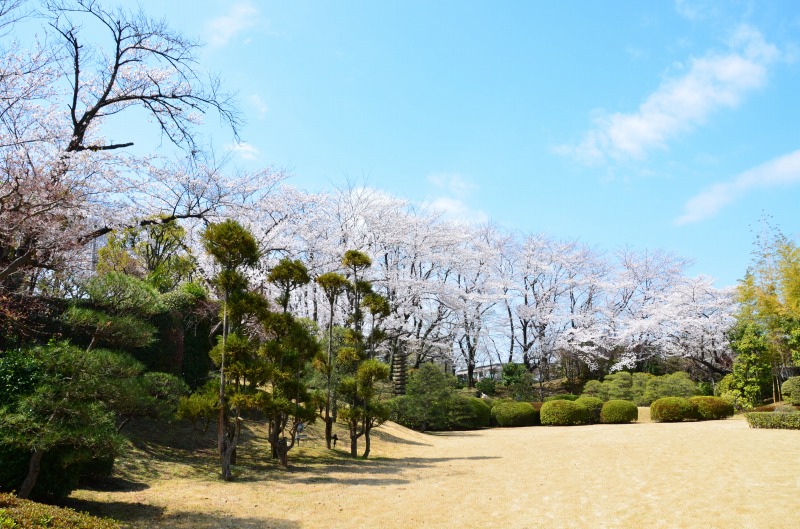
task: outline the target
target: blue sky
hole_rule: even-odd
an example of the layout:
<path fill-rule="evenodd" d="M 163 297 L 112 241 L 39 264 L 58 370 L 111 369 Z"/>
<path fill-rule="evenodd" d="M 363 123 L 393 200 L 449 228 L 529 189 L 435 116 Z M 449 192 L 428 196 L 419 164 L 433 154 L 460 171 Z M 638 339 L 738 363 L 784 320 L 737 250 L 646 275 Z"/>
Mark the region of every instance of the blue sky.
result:
<path fill-rule="evenodd" d="M 294 185 L 315 192 L 350 182 L 369 185 L 472 221 L 488 219 L 508 228 L 578 239 L 602 249 L 659 247 L 696 260 L 691 273 L 713 275 L 721 286 L 735 284 L 747 268 L 759 219 L 764 213 L 789 236 L 800 233 L 800 3 L 793 0 L 725 1 L 493 2 L 439 1 L 341 2 L 178 0 L 166 3 L 142 1 L 143 10 L 206 42 L 200 60 L 237 94 L 247 122 L 237 147 L 222 132 L 215 138 L 218 150 L 231 149 L 237 164 L 251 168 L 270 165 L 289 169 Z"/>

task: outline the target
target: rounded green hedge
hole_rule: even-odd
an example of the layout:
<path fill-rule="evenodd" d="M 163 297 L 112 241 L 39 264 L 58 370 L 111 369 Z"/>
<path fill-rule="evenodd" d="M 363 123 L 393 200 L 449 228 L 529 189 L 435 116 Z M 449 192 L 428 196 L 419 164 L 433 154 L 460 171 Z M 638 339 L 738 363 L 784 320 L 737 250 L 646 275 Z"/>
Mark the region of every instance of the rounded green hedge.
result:
<path fill-rule="evenodd" d="M 559 426 L 587 424 L 589 421 L 589 413 L 586 407 L 580 405 L 575 402 L 567 400 L 554 400 L 543 403 L 540 413 L 541 424 L 546 425 L 555 425 Z"/>
<path fill-rule="evenodd" d="M 663 397 L 653 402 L 650 407 L 651 419 L 657 422 L 679 422 L 688 419 L 692 419 L 696 417 L 696 412 L 694 407 L 688 399 L 681 397 Z"/>
<path fill-rule="evenodd" d="M 722 419 L 733 416 L 734 412 L 734 406 L 720 397 L 706 396 L 696 396 L 688 399 L 695 409 L 697 419 L 702 420 L 715 420 Z"/>
<path fill-rule="evenodd" d="M 587 396 L 583 396 L 574 401 L 577 404 L 586 408 L 588 421 L 591 423 L 595 423 L 600 422 L 600 418 L 601 410 L 604 404 L 603 400 L 597 397 Z"/>
<path fill-rule="evenodd" d="M 524 402 L 504 402 L 494 406 L 491 411 L 491 415 L 495 424 L 502 427 L 510 427 L 531 426 L 536 424 L 538 413 L 530 403 Z"/>
<path fill-rule="evenodd" d="M 617 400 L 611 400 L 603 404 L 600 413 L 600 419 L 602 423 L 611 424 L 620 424 L 634 422 L 638 420 L 638 409 L 635 403 L 631 401 L 615 399 Z"/>
<path fill-rule="evenodd" d="M 479 398 L 470 398 L 469 401 L 474 415 L 475 421 L 474 423 L 476 427 L 487 427 L 490 425 L 491 413 L 491 409 L 488 403 Z"/>

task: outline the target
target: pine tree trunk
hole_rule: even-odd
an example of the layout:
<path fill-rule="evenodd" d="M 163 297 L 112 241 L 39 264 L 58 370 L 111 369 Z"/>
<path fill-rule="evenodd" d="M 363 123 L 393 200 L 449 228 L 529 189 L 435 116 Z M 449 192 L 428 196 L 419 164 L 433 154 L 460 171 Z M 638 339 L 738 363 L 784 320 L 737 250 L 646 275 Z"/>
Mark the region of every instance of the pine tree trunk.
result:
<path fill-rule="evenodd" d="M 351 457 L 356 458 L 358 457 L 357 450 L 357 442 L 358 436 L 351 434 L 350 437 L 351 444 L 350 449 L 350 453 Z"/>
<path fill-rule="evenodd" d="M 32 491 L 36 484 L 41 468 L 41 462 L 45 452 L 35 448 L 29 462 L 29 467 L 27 476 L 21 485 L 17 495 L 19 498 L 28 499 Z"/>
<path fill-rule="evenodd" d="M 363 456 L 364 458 L 368 458 L 369 454 L 370 454 L 371 444 L 371 440 L 370 436 L 371 428 L 368 424 L 365 428 L 365 434 L 364 432 L 365 440 L 365 450 Z"/>
<path fill-rule="evenodd" d="M 328 449 L 331 449 L 332 435 L 333 419 L 328 416 L 328 410 L 326 409 L 325 429 L 325 433 L 326 445 Z"/>

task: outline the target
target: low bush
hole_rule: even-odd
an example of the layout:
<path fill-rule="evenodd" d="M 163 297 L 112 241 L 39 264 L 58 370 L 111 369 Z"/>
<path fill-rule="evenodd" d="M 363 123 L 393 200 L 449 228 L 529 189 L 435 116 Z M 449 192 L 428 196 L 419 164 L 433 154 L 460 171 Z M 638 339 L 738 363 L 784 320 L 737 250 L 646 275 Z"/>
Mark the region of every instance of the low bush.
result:
<path fill-rule="evenodd" d="M 781 390 L 784 400 L 785 401 L 793 405 L 800 405 L 800 376 L 788 378 L 781 386 Z"/>
<path fill-rule="evenodd" d="M 452 416 L 450 427 L 454 430 L 469 430 L 487 427 L 490 425 L 491 410 L 488 404 L 484 402 L 479 398 L 473 397 L 459 398 L 456 403 L 451 404 Z"/>
<path fill-rule="evenodd" d="M 530 403 L 524 402 L 505 402 L 496 405 L 490 412 L 495 424 L 502 427 L 509 427 L 532 426 L 536 424 L 538 413 Z"/>
<path fill-rule="evenodd" d="M 563 394 L 559 395 L 555 395 L 544 398 L 544 402 L 556 401 L 560 400 L 569 401 L 574 401 L 581 397 L 580 396 L 571 394 Z"/>
<path fill-rule="evenodd" d="M 798 411 L 796 407 L 788 404 L 779 404 L 774 407 L 774 408 L 773 412 L 778 413 L 793 413 L 797 411 Z"/>
<path fill-rule="evenodd" d="M 638 420 L 638 408 L 634 402 L 626 400 L 615 399 L 607 402 L 602 406 L 600 413 L 600 419 L 602 423 L 611 424 L 618 424 L 634 422 Z"/>
<path fill-rule="evenodd" d="M 119 525 L 115 521 L 108 519 L 102 519 L 69 509 L 56 507 L 19 499 L 12 495 L 0 493 L 0 528 L 14 528 L 23 529 L 41 527 L 46 527 L 52 529 L 119 529 Z"/>
<path fill-rule="evenodd" d="M 589 421 L 589 413 L 586 407 L 580 405 L 575 402 L 567 400 L 551 400 L 544 403 L 541 409 L 540 414 L 541 424 L 561 426 L 587 424 Z"/>
<path fill-rule="evenodd" d="M 693 405 L 688 399 L 681 397 L 663 397 L 653 402 L 650 407 L 651 419 L 657 422 L 679 422 L 688 419 L 692 419 L 696 417 L 696 413 Z"/>
<path fill-rule="evenodd" d="M 776 429 L 791 429 L 800 430 L 800 413 L 784 413 L 762 412 L 750 412 L 745 414 L 746 420 L 751 428 Z"/>
<path fill-rule="evenodd" d="M 595 423 L 600 422 L 600 418 L 601 410 L 604 404 L 603 400 L 597 397 L 583 396 L 574 401 L 577 405 L 585 407 L 587 411 L 587 418 L 589 423 Z"/>
<path fill-rule="evenodd" d="M 719 397 L 707 396 L 695 396 L 688 399 L 694 407 L 696 411 L 696 418 L 700 420 L 715 420 L 722 419 L 733 416 L 734 412 L 734 408 L 732 404 Z"/>

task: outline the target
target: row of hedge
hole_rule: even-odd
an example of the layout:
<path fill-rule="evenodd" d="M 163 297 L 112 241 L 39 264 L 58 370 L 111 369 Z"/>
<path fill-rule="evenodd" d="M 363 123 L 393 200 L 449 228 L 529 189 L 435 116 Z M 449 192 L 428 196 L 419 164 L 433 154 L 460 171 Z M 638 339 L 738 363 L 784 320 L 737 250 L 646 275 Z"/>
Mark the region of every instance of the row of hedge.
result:
<path fill-rule="evenodd" d="M 508 401 L 494 401 L 491 410 L 492 424 L 502 427 L 532 426 L 540 424 L 561 426 L 600 423 L 628 423 L 638 420 L 638 409 L 632 401 L 615 400 L 604 403 L 599 399 L 591 397 L 583 397 L 574 401 L 568 400 L 552 400 L 542 403 L 535 403 Z"/>
<path fill-rule="evenodd" d="M 543 402 L 520 402 L 507 399 L 490 400 L 457 395 L 438 404 L 443 407 L 441 413 L 433 414 L 422 424 L 416 424 L 416 414 L 405 408 L 407 400 L 403 398 L 396 399 L 393 404 L 392 418 L 403 425 L 420 430 L 471 430 L 490 426 L 511 427 L 542 425 L 564 426 L 601 423 L 608 424 L 630 423 L 638 420 L 638 408 L 633 401 L 617 399 L 604 402 L 598 397 L 581 397 L 573 401 L 556 399 Z M 680 397 L 667 397 L 659 399 L 650 406 L 651 420 L 658 422 L 677 422 L 685 420 L 711 420 L 722 419 L 733 415 L 733 407 L 721 398 L 706 396 L 696 396 L 688 399 Z"/>
<path fill-rule="evenodd" d="M 617 399 L 605 402 L 595 397 L 582 397 L 576 400 L 552 400 L 542 403 L 533 403 L 500 401 L 493 404 L 491 415 L 493 424 L 503 427 L 528 426 L 539 424 L 561 426 L 600 423 L 610 424 L 627 423 L 638 420 L 638 409 L 632 401 Z M 667 397 L 656 400 L 650 407 L 651 419 L 657 422 L 676 422 L 686 420 L 717 420 L 732 416 L 734 411 L 731 405 L 719 397 L 703 396 L 696 396 L 688 399 L 680 397 Z"/>
<path fill-rule="evenodd" d="M 793 412 L 787 413 L 777 412 L 751 412 L 745 414 L 746 420 L 751 428 L 774 429 L 791 429 L 800 430 L 800 413 Z"/>
<path fill-rule="evenodd" d="M 709 396 L 696 396 L 687 399 L 680 397 L 664 397 L 653 402 L 650 407 L 651 420 L 658 422 L 679 422 L 685 420 L 717 420 L 732 416 L 734 412 L 733 406 L 722 398 Z"/>

